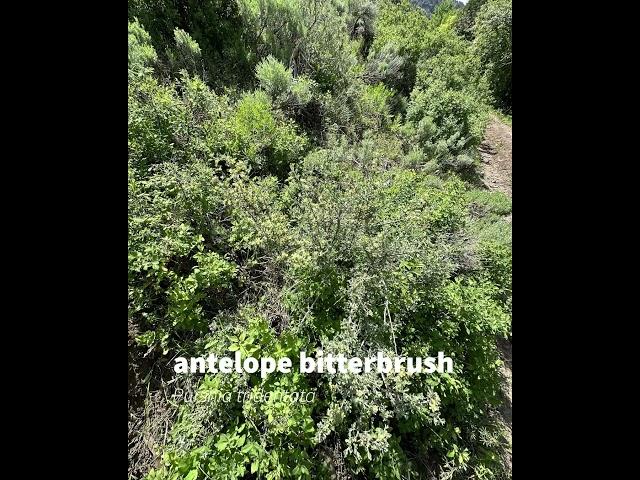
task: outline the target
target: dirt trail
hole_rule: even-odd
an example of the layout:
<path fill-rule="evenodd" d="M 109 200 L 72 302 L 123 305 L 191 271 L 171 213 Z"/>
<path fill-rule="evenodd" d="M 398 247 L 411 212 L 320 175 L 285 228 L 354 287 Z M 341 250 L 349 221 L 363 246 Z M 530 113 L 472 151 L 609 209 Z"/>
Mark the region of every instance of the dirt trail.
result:
<path fill-rule="evenodd" d="M 511 197 L 512 195 L 512 128 L 499 120 L 496 116 L 492 116 L 485 133 L 485 139 L 480 147 L 480 152 L 482 157 L 485 185 L 491 190 L 501 191 Z"/>
<path fill-rule="evenodd" d="M 485 132 L 485 138 L 480 148 L 483 165 L 484 181 L 486 187 L 490 190 L 503 192 L 511 198 L 512 194 L 512 128 L 499 120 L 497 116 L 492 116 Z M 512 464 L 511 451 L 512 429 L 512 342 L 504 340 L 498 342 L 504 364 L 502 369 L 503 381 L 503 404 L 500 409 L 500 415 L 505 426 L 505 435 L 508 439 L 509 447 L 505 460 L 510 472 Z M 507 217 L 507 221 L 512 222 L 511 214 Z"/>

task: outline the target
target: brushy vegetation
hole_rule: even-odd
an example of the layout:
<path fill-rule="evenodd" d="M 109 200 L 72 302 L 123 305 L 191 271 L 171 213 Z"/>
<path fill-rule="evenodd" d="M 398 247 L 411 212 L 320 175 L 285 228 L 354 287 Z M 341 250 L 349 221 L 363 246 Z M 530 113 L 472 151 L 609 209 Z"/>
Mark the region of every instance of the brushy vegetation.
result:
<path fill-rule="evenodd" d="M 500 401 L 500 359 L 495 340 L 511 333 L 511 263 L 510 198 L 474 188 L 479 162 L 477 149 L 490 108 L 510 104 L 510 1 L 490 0 L 480 8 L 468 38 L 459 25 L 466 12 L 444 1 L 431 16 L 404 0 L 129 0 L 128 259 L 129 339 L 129 478 L 150 480 L 317 479 L 496 479 L 509 477 L 502 458 L 506 442 L 495 410 Z M 443 350 L 454 359 L 455 373 L 439 375 L 304 375 L 298 374 L 173 376 L 171 360 L 177 356 L 198 356 L 208 352 L 296 358 L 300 350 L 365 357 L 378 351 L 414 357 Z M 298 392 L 315 391 L 314 403 L 220 401 L 223 392 Z"/>

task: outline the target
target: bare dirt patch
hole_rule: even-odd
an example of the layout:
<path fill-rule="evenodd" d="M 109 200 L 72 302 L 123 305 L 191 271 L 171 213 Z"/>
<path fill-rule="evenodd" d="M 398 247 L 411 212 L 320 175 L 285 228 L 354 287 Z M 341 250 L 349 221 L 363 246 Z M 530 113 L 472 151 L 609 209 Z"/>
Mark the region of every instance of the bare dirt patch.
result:
<path fill-rule="evenodd" d="M 480 151 L 483 163 L 484 179 L 484 183 L 488 189 L 505 193 L 510 197 L 512 196 L 512 128 L 501 122 L 496 116 L 492 116 L 485 132 L 485 138 L 480 147 Z"/>

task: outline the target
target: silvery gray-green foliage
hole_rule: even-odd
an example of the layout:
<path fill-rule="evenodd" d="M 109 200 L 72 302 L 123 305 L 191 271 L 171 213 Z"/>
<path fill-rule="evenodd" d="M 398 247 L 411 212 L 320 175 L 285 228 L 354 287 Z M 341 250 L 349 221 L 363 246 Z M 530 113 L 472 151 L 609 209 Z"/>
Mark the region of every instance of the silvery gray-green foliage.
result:
<path fill-rule="evenodd" d="M 199 75 L 205 78 L 204 65 L 202 61 L 202 52 L 197 42 L 184 30 L 177 28 L 174 31 L 175 47 L 170 49 L 167 53 L 167 57 L 170 65 L 174 72 L 179 72 L 184 70 L 191 75 Z"/>
<path fill-rule="evenodd" d="M 402 81 L 403 69 L 405 62 L 404 56 L 400 55 L 398 47 L 393 44 L 386 44 L 379 50 L 373 51 L 368 58 L 366 67 L 365 78 L 368 82 L 373 83 L 382 82 L 391 87 L 398 87 Z"/>
<path fill-rule="evenodd" d="M 256 75 L 260 87 L 269 95 L 274 99 L 280 97 L 289 91 L 293 83 L 293 74 L 288 68 L 272 56 L 269 56 L 261 61 L 256 68 Z"/>
<path fill-rule="evenodd" d="M 128 58 L 129 78 L 143 76 L 152 72 L 153 67 L 157 61 L 157 55 L 151 43 L 151 37 L 137 21 L 129 22 L 128 29 Z"/>

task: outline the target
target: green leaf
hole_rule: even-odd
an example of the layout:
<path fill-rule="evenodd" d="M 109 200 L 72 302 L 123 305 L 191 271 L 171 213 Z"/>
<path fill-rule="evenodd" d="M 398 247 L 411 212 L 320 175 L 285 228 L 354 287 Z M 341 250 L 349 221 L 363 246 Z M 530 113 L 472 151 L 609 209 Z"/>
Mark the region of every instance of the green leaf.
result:
<path fill-rule="evenodd" d="M 217 449 L 221 451 L 227 448 L 228 446 L 228 442 L 226 439 L 222 439 L 222 437 L 215 445 Z"/>

